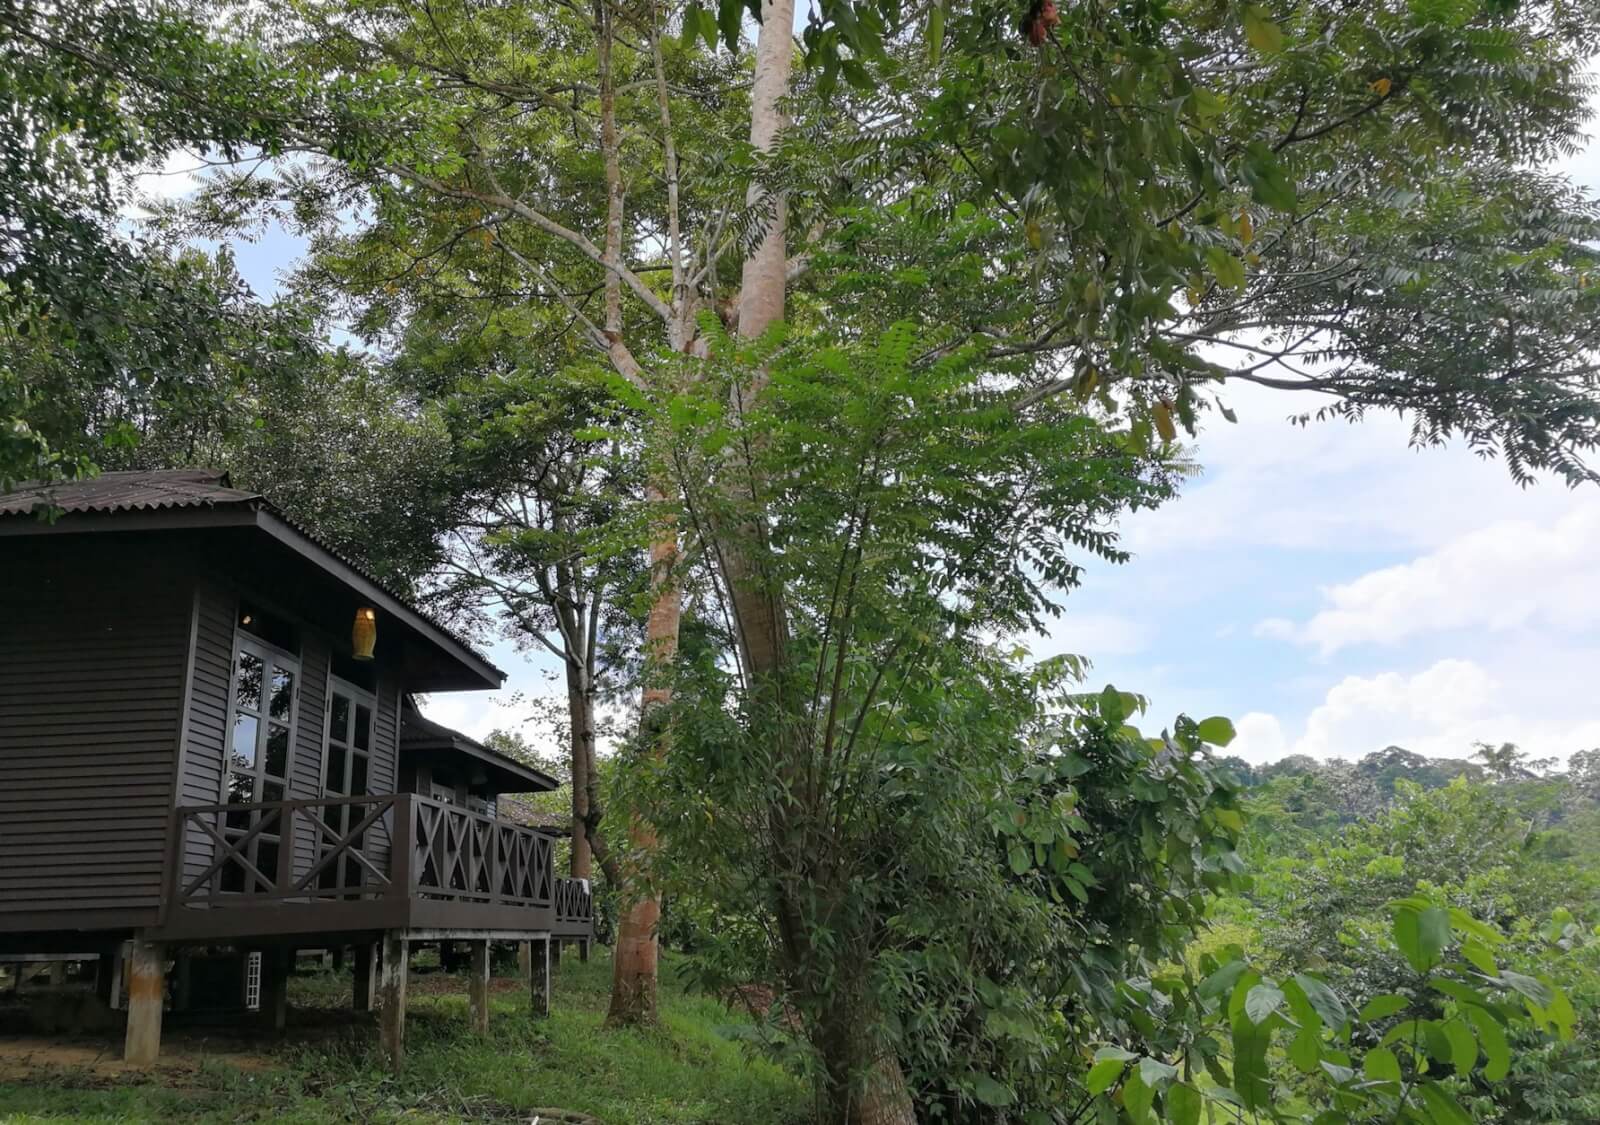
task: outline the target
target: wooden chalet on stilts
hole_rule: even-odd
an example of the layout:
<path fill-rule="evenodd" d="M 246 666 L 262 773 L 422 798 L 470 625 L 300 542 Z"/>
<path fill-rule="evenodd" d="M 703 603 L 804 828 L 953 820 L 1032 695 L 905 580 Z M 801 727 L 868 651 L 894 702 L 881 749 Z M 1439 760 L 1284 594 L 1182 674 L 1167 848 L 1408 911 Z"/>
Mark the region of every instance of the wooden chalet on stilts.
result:
<path fill-rule="evenodd" d="M 379 1007 L 382 1046 L 397 1065 L 403 1056 L 406 973 L 411 946 L 424 940 L 471 944 L 470 1006 L 477 1026 L 487 1024 L 490 941 L 523 941 L 535 1008 L 548 1011 L 551 942 L 592 940 L 592 907 L 587 884 L 553 875 L 553 834 L 495 817 L 497 795 L 555 787 L 553 779 L 423 719 L 411 694 L 498 688 L 504 676 L 465 642 L 289 520 L 259 495 L 236 489 L 216 471 L 121 472 L 0 495 L 0 956 L 97 953 L 107 994 L 126 965 L 126 1059 L 148 1065 L 158 1055 L 163 1009 L 185 999 L 166 969 L 191 949 L 223 946 L 260 954 L 259 1006 L 269 1021 L 284 1021 L 286 980 L 294 948 L 355 948 L 355 1004 Z"/>

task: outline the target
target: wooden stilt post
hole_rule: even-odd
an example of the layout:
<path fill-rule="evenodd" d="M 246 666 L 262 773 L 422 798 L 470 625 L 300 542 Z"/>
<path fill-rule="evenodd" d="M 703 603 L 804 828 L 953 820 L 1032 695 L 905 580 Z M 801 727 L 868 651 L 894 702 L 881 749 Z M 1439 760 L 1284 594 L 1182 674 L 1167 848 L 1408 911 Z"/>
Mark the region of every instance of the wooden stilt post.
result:
<path fill-rule="evenodd" d="M 486 940 L 475 940 L 470 943 L 469 1008 L 470 1026 L 475 1033 L 485 1036 L 488 1032 L 489 1024 L 491 959 L 490 954 L 490 942 Z"/>
<path fill-rule="evenodd" d="M 559 966 L 561 959 L 563 941 L 559 938 L 551 938 L 551 960 L 553 966 Z"/>
<path fill-rule="evenodd" d="M 550 1013 L 551 987 L 551 970 L 550 937 L 546 937 L 532 941 L 532 971 L 530 975 L 530 988 L 533 1013 L 538 1017 L 547 1017 Z"/>
<path fill-rule="evenodd" d="M 288 984 L 295 955 L 292 949 L 278 947 L 264 951 L 262 969 L 262 989 L 260 1003 L 260 1017 L 263 1024 L 280 1033 L 286 1029 Z"/>
<path fill-rule="evenodd" d="M 135 1066 L 152 1066 L 159 1056 L 165 989 L 164 952 L 162 947 L 141 938 L 132 942 L 128 978 L 128 1013 L 124 1053 L 124 1061 Z"/>
<path fill-rule="evenodd" d="M 377 970 L 379 961 L 375 944 L 370 942 L 362 942 L 355 945 L 353 963 L 353 1007 L 355 1011 L 364 1012 L 373 1010 L 377 992 Z"/>
<path fill-rule="evenodd" d="M 333 948 L 331 952 L 331 968 L 333 972 L 337 973 L 342 971 L 345 966 L 345 957 L 346 947 L 341 943 Z"/>
<path fill-rule="evenodd" d="M 579 957 L 581 963 L 588 963 L 590 954 L 590 939 L 579 939 L 578 943 Z"/>
<path fill-rule="evenodd" d="M 406 1008 L 406 992 L 409 957 L 409 943 L 402 931 L 391 931 L 384 933 L 379 992 L 380 1014 L 380 1046 L 392 1069 L 397 1072 L 403 1067 Z"/>
<path fill-rule="evenodd" d="M 518 942 L 518 952 L 519 972 L 523 979 L 530 979 L 532 974 L 533 956 L 532 949 L 533 943 L 529 941 Z"/>
<path fill-rule="evenodd" d="M 50 963 L 49 978 L 51 986 L 60 986 L 66 984 L 66 971 L 68 966 L 66 961 L 55 961 Z"/>

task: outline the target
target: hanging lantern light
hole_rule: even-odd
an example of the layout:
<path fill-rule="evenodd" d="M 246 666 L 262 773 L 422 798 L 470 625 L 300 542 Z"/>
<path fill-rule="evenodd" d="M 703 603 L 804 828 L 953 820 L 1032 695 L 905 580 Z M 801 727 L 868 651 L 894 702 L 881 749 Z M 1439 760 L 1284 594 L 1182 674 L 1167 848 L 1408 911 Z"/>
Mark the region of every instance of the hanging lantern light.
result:
<path fill-rule="evenodd" d="M 373 659 L 376 636 L 376 619 L 375 610 L 369 607 L 361 607 L 356 610 L 352 631 L 352 646 L 354 659 L 361 661 L 369 661 Z"/>

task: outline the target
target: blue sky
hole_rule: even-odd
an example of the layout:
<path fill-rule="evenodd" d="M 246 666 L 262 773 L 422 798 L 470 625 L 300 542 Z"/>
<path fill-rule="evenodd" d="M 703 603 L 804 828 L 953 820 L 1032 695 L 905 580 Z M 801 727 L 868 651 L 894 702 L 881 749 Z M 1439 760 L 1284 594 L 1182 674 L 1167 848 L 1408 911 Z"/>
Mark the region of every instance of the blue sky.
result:
<path fill-rule="evenodd" d="M 1081 653 L 1094 661 L 1094 680 L 1150 696 L 1153 726 L 1179 713 L 1230 715 L 1241 731 L 1233 750 L 1259 762 L 1298 752 L 1324 757 L 1356 757 L 1394 743 L 1434 756 L 1468 757 L 1473 740 L 1515 741 L 1540 756 L 1562 757 L 1600 742 L 1600 491 L 1570 491 L 1554 480 L 1519 490 L 1499 463 L 1482 461 L 1464 449 L 1410 450 L 1404 421 L 1391 417 L 1297 428 L 1286 420 L 1305 400 L 1251 387 L 1228 393 L 1238 425 L 1213 417 L 1192 447 L 1205 472 L 1166 508 L 1129 517 L 1121 531 L 1135 558 L 1122 566 L 1093 565 L 1048 634 L 1027 641 L 1034 654 Z M 503 692 L 435 696 L 427 702 L 431 716 L 479 736 L 499 726 L 543 742 L 554 734 L 527 721 L 526 697 L 554 691 L 552 661 L 504 643 L 490 653 L 511 675 Z M 234 247 L 239 269 L 260 294 L 271 294 L 305 246 L 279 229 Z M 1592 190 L 1600 190 L 1600 145 L 1592 145 L 1564 169 Z M 175 155 L 156 190 L 182 191 L 185 160 Z"/>

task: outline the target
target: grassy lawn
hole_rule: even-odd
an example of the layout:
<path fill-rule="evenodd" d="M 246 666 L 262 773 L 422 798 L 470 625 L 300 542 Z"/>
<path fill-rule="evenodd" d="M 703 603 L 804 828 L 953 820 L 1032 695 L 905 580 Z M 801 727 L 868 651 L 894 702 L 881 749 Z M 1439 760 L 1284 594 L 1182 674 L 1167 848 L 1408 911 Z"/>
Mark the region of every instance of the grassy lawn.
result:
<path fill-rule="evenodd" d="M 246 1068 L 214 1056 L 152 1078 L 81 1067 L 35 1066 L 23 1082 L 0 1078 L 0 1122 L 197 1122 L 272 1121 L 276 1123 L 525 1121 L 544 1107 L 586 1113 L 609 1125 L 699 1125 L 799 1122 L 808 1104 L 804 1085 L 775 1065 L 754 1057 L 736 1038 L 744 1018 L 707 998 L 685 994 L 673 981 L 670 962 L 663 963 L 660 1028 L 641 1032 L 603 1029 L 611 973 L 604 949 L 584 965 L 570 952 L 556 971 L 554 1012 L 547 1021 L 531 1017 L 522 981 L 496 983 L 489 1039 L 478 1040 L 467 1031 L 464 980 L 414 974 L 408 1011 L 408 1061 L 403 1076 L 387 1075 L 375 1050 L 375 1027 L 356 1025 L 297 1036 L 295 1024 L 314 1024 L 318 1013 L 349 1006 L 348 983 L 332 976 L 301 977 L 292 982 L 290 1031 L 284 1040 L 254 1045 L 255 1065 Z"/>

